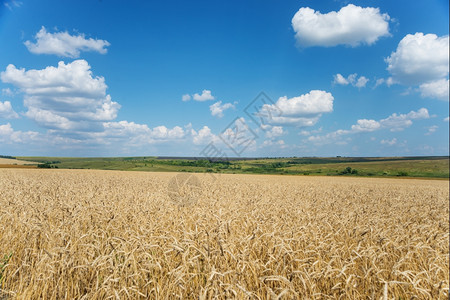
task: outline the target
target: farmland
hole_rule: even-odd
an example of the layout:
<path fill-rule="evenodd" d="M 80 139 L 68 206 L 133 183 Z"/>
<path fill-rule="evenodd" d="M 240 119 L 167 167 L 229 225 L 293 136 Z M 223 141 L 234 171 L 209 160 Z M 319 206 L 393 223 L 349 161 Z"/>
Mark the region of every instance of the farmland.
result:
<path fill-rule="evenodd" d="M 448 299 L 449 283 L 449 183 L 445 180 L 302 176 L 224 174 L 213 173 L 191 174 L 89 170 L 39 169 L 0 169 L 0 282 L 1 286 L 0 299 L 104 299 L 108 298 L 127 299 L 225 299 L 229 298 L 244 299 L 369 299 L 391 298 Z"/>
<path fill-rule="evenodd" d="M 38 163 L 38 162 L 29 161 L 14 159 L 16 158 L 7 158 L 0 156 L 0 168 L 36 168 Z"/>
<path fill-rule="evenodd" d="M 160 172 L 203 172 L 229 174 L 263 174 L 298 175 L 381 177 L 400 177 L 449 178 L 449 157 L 443 156 L 399 157 L 334 157 L 328 158 L 324 157 L 259 158 L 229 158 L 220 160 L 208 159 L 204 157 L 187 158 L 177 157 L 158 157 L 112 157 L 108 158 L 102 157 L 97 158 L 93 157 L 86 158 L 78 157 L 18 157 L 19 159 L 33 161 L 49 167 L 71 169 L 92 169 Z"/>

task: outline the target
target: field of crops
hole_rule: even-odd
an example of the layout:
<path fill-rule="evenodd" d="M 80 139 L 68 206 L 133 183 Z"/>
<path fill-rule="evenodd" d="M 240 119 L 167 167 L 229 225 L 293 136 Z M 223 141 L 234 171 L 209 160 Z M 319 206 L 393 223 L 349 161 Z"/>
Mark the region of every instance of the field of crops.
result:
<path fill-rule="evenodd" d="M 391 179 L 367 178 L 254 175 L 184 174 L 175 178 L 176 173 L 153 173 L 89 170 L 21 169 L 0 169 L 0 299 L 138 299 L 356 299 L 447 299 L 449 290 L 449 183 L 445 180 Z"/>
<path fill-rule="evenodd" d="M 39 163 L 29 161 L 25 161 L 16 159 L 12 159 L 0 157 L 0 168 L 36 168 L 36 164 L 38 164 Z"/>

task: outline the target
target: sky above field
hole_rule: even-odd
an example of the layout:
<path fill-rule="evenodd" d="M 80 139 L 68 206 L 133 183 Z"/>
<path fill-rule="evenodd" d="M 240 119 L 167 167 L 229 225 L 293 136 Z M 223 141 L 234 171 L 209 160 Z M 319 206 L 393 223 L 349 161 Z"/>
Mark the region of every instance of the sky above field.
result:
<path fill-rule="evenodd" d="M 221 157 L 302 156 L 370 156 L 449 155 L 449 4 L 448 0 L 434 1 L 289 1 L 262 0 L 246 1 L 185 1 L 43 0 L 37 1 L 0 0 L 0 155 L 91 156 L 148 156 L 152 155 Z"/>

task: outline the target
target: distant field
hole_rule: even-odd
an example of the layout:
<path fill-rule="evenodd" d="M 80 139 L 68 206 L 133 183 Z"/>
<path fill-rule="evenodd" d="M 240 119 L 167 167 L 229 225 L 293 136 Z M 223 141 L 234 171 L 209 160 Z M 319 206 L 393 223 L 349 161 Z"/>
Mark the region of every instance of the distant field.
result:
<path fill-rule="evenodd" d="M 175 158 L 153 157 L 126 157 L 104 158 L 79 158 L 57 157 L 19 157 L 20 159 L 46 163 L 48 167 L 55 167 L 67 169 L 93 169 L 135 171 L 171 172 L 201 172 L 235 174 L 264 174 L 297 175 L 346 176 L 401 177 L 449 178 L 449 157 L 431 157 L 366 157 L 300 158 L 242 158 L 218 161 L 199 158 Z"/>
<path fill-rule="evenodd" d="M 38 162 L 29 161 L 23 160 L 14 159 L 4 158 L 0 157 L 0 168 L 12 168 L 16 167 L 23 168 L 31 167 L 35 168 L 38 163 Z"/>
<path fill-rule="evenodd" d="M 0 299 L 448 299 L 449 288 L 449 182 L 442 180 L 269 175 L 189 174 L 87 170 L 36 169 L 32 170 L 2 169 L 0 176 Z"/>

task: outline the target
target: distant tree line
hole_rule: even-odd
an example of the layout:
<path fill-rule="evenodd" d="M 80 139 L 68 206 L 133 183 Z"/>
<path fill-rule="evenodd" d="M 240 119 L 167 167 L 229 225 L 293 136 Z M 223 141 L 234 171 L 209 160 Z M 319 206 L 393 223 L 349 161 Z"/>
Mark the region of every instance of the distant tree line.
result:
<path fill-rule="evenodd" d="M 49 168 L 47 169 L 54 168 L 58 168 L 58 166 L 52 165 L 48 163 L 44 163 L 42 164 L 38 164 L 37 167 L 40 168 Z"/>

